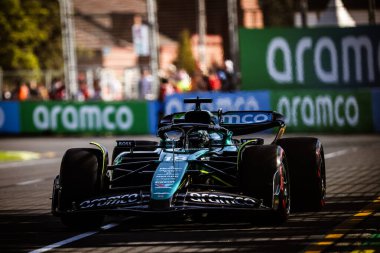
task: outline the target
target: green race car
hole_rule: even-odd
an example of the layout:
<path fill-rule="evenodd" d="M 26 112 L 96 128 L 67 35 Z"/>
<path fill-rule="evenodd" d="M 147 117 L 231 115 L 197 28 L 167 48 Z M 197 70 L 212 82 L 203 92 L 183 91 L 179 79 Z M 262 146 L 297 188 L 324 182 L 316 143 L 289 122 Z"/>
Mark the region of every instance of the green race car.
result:
<path fill-rule="evenodd" d="M 289 138 L 282 138 L 285 128 L 283 116 L 273 111 L 250 111 L 210 112 L 201 109 L 201 103 L 212 103 L 211 99 L 184 99 L 184 103 L 194 103 L 196 107 L 192 111 L 170 114 L 161 119 L 157 133 L 159 141 L 118 140 L 109 163 L 107 150 L 100 144 L 92 143 L 97 148 L 74 148 L 67 150 L 62 160 L 60 173 L 54 181 L 52 201 L 52 213 L 60 217 L 63 223 L 70 227 L 97 227 L 101 225 L 105 215 L 115 214 L 128 215 L 164 214 L 178 213 L 187 215 L 198 214 L 228 213 L 239 214 L 252 218 L 263 215 L 278 223 L 286 221 L 291 211 L 318 211 L 325 205 L 326 179 L 323 147 L 318 139 L 305 137 Z M 272 128 L 277 128 L 277 133 L 272 143 L 264 144 L 264 139 L 254 136 L 254 134 Z M 253 137 L 238 139 L 243 135 L 248 135 Z"/>

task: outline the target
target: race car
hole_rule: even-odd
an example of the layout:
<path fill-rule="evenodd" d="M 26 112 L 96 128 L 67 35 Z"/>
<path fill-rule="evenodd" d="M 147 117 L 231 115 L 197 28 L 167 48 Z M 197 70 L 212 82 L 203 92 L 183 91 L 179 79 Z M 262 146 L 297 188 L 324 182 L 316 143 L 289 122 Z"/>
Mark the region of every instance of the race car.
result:
<path fill-rule="evenodd" d="M 222 111 L 212 112 L 201 109 L 203 103 L 212 103 L 211 99 L 197 97 L 193 99 L 185 99 L 184 103 L 194 103 L 194 110 L 166 115 L 160 121 L 156 141 L 126 140 L 117 140 L 109 164 L 108 153 L 105 147 L 92 141 L 94 148 L 72 148 L 67 150 L 63 157 L 59 175 L 54 179 L 52 198 L 52 214 L 60 217 L 64 225 L 73 228 L 100 227 L 106 215 L 117 215 L 136 216 L 152 214 L 177 214 L 185 215 L 226 213 L 241 214 L 252 218 L 262 215 L 277 223 L 286 221 L 291 211 L 318 211 L 325 205 L 326 187 L 326 179 L 324 155 L 322 144 L 317 138 L 304 137 L 282 138 L 286 127 L 283 115 L 273 111 Z M 269 143 L 264 143 L 264 139 L 254 136 L 266 130 L 275 132 L 274 140 Z"/>

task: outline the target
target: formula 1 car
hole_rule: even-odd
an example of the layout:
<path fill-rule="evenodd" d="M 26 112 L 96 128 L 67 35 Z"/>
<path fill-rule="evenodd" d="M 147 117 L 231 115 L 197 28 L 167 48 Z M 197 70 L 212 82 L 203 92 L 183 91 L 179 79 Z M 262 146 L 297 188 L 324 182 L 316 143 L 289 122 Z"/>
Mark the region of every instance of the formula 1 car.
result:
<path fill-rule="evenodd" d="M 63 157 L 59 174 L 54 181 L 52 199 L 52 214 L 61 218 L 63 224 L 73 228 L 96 227 L 101 225 L 105 215 L 116 214 L 126 215 L 165 214 L 179 213 L 183 214 L 244 213 L 250 218 L 263 214 L 278 223 L 286 221 L 291 211 L 318 211 L 325 205 L 326 183 L 325 165 L 323 148 L 319 139 L 306 137 L 282 138 L 285 130 L 284 116 L 272 111 L 222 111 L 212 112 L 201 109 L 201 103 L 212 103 L 211 99 L 197 99 L 185 99 L 184 103 L 194 103 L 196 107 L 192 111 L 176 113 L 163 117 L 160 122 L 157 134 L 159 141 L 119 140 L 114 148 L 110 165 L 106 148 L 98 143 L 91 143 L 97 148 L 74 148 L 67 150 Z M 238 139 L 237 136 L 252 134 L 271 128 L 277 128 L 276 136 L 270 144 L 264 144 L 264 139 L 257 137 Z"/>

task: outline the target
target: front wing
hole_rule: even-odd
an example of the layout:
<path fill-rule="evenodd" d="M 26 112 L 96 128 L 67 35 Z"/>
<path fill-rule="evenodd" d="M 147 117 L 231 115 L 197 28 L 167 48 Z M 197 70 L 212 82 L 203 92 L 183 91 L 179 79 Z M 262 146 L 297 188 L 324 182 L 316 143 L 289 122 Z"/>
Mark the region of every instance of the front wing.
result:
<path fill-rule="evenodd" d="M 271 208 L 263 205 L 262 201 L 251 197 L 238 194 L 219 192 L 193 192 L 179 193 L 175 194 L 171 200 L 169 205 L 152 205 L 150 193 L 140 191 L 133 193 L 119 193 L 111 195 L 106 195 L 92 198 L 77 202 L 73 202 L 72 208 L 68 210 L 60 210 L 57 208 L 53 213 L 58 216 L 65 214 L 86 213 L 91 213 L 136 215 L 164 213 L 185 213 L 208 212 L 235 212 L 239 213 L 244 212 L 267 212 L 272 210 Z"/>

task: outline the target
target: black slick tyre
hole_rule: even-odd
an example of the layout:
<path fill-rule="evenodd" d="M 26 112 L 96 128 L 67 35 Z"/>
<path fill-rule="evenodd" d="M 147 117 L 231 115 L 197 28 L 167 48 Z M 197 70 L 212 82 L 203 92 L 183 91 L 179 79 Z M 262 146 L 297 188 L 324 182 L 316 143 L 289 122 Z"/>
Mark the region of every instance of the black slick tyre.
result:
<path fill-rule="evenodd" d="M 281 146 L 285 151 L 289 168 L 290 179 L 291 183 L 292 201 L 292 211 L 320 211 L 325 204 L 326 192 L 326 174 L 323 147 L 317 138 L 303 137 L 296 138 L 286 138 L 277 140 L 277 145 Z"/>
<path fill-rule="evenodd" d="M 285 155 L 281 147 L 274 145 L 262 145 L 258 146 L 249 146 L 242 149 L 239 162 L 239 172 L 240 184 L 244 194 L 251 196 L 257 199 L 262 199 L 265 206 L 271 208 L 270 217 L 272 223 L 282 223 L 288 219 L 290 208 L 290 196 L 288 175 Z"/>
<path fill-rule="evenodd" d="M 67 150 L 63 157 L 60 170 L 59 183 L 61 187 L 58 206 L 61 211 L 66 211 L 72 209 L 73 205 L 73 202 L 78 202 L 87 198 L 90 198 L 100 193 L 100 181 L 102 165 L 102 154 L 100 150 L 88 148 L 73 148 L 68 150 Z M 71 228 L 76 229 L 98 228 L 102 224 L 104 217 L 103 215 L 91 214 L 73 214 L 65 213 L 61 215 L 61 220 L 63 224 Z"/>

